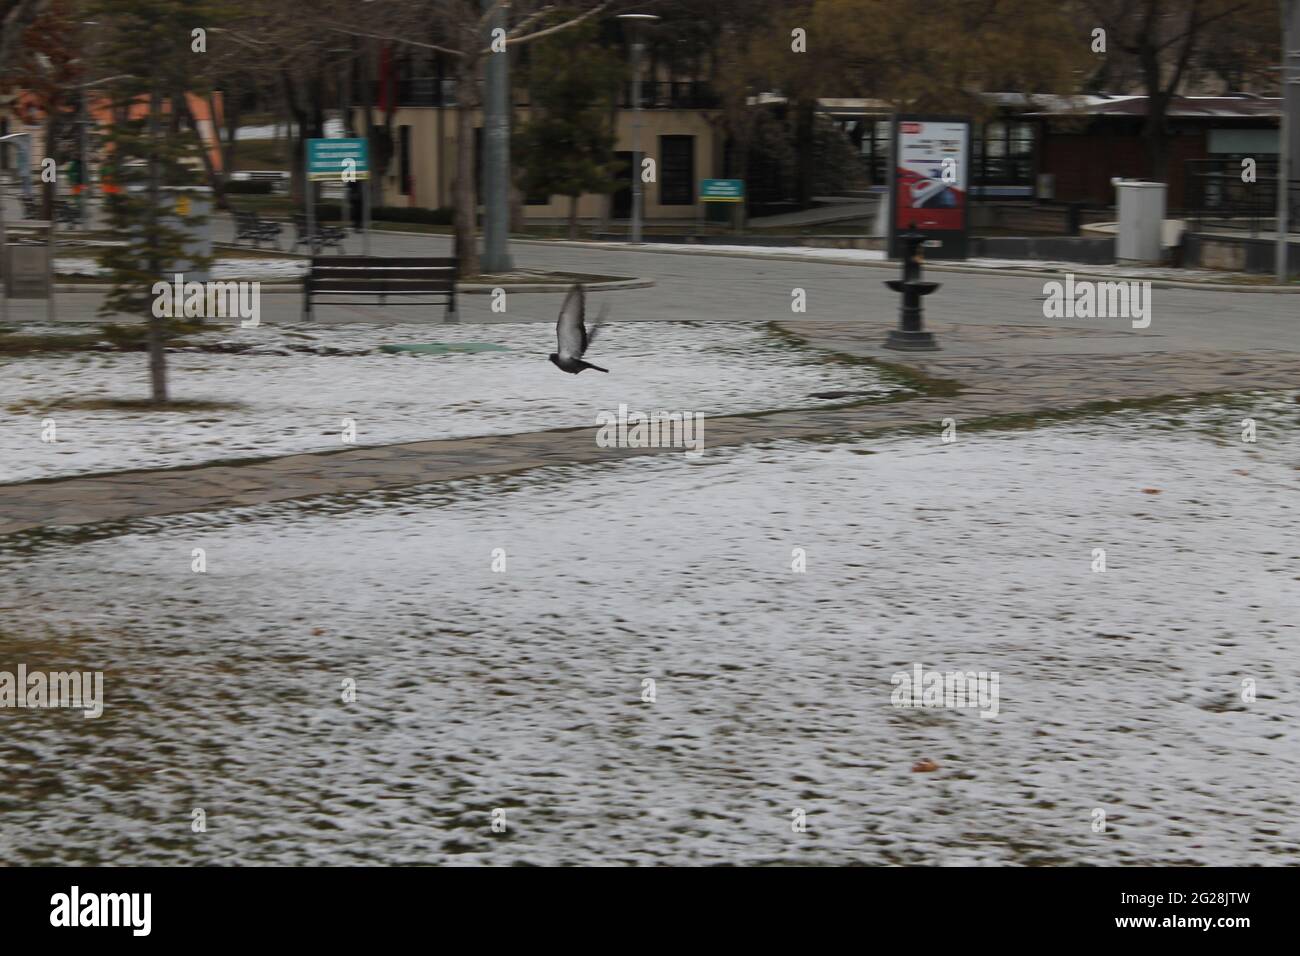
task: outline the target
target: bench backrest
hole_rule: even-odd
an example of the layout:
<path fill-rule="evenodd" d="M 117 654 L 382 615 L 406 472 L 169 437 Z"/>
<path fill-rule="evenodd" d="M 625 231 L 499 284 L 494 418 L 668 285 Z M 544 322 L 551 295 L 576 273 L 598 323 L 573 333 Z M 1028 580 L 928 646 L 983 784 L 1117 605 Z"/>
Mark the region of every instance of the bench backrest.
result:
<path fill-rule="evenodd" d="M 396 295 L 452 292 L 455 287 L 458 263 L 457 258 L 346 256 L 331 256 L 312 258 L 307 282 L 313 293 L 326 294 L 350 293 Z"/>

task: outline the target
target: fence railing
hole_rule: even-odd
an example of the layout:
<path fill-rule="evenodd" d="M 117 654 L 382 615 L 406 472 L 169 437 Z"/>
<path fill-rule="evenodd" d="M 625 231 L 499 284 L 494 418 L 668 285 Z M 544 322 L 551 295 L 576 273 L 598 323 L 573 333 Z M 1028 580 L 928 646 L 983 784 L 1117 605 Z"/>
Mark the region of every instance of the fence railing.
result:
<path fill-rule="evenodd" d="M 1251 175 L 1243 179 L 1244 169 L 1240 158 L 1227 159 L 1190 160 L 1185 163 L 1184 213 L 1195 232 L 1210 229 L 1225 230 L 1257 236 L 1262 232 L 1276 231 L 1279 181 L 1276 162 L 1256 162 Z M 1300 232 L 1300 179 L 1293 179 L 1287 185 L 1289 232 Z"/>

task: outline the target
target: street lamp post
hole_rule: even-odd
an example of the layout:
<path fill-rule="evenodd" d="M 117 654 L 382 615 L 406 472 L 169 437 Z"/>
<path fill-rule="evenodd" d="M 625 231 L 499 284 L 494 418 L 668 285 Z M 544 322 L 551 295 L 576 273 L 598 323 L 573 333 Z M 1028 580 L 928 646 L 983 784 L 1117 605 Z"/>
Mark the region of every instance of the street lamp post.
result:
<path fill-rule="evenodd" d="M 510 105 L 509 52 L 489 52 L 485 66 L 483 166 L 484 204 L 484 254 L 481 268 L 484 273 L 505 273 L 511 271 L 512 263 L 508 247 L 510 186 L 510 134 L 509 121 Z M 493 0 L 482 0 L 485 13 L 491 16 L 490 29 L 505 28 L 505 5 Z"/>
<path fill-rule="evenodd" d="M 640 64 L 643 48 L 641 24 L 657 22 L 661 17 L 648 14 L 622 14 L 617 17 L 629 23 L 632 31 L 632 60 L 634 109 L 633 128 L 632 209 L 632 242 L 638 244 L 642 242 L 642 191 L 641 168 L 642 164 L 641 145 L 641 87 Z"/>
<path fill-rule="evenodd" d="M 1279 130 L 1278 168 L 1277 175 L 1275 258 L 1276 282 L 1284 285 L 1289 279 L 1288 253 L 1290 180 L 1292 167 L 1300 167 L 1300 158 L 1293 147 L 1300 139 L 1299 131 L 1292 127 L 1300 117 L 1300 0 L 1285 0 L 1280 4 L 1282 19 L 1282 61 L 1280 75 L 1282 97 Z"/>

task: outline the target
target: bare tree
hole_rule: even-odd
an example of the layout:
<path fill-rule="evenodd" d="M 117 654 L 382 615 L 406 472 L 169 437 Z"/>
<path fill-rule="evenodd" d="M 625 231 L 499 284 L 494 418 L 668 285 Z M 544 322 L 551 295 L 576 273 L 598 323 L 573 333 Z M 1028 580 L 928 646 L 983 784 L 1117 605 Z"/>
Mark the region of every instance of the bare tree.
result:
<path fill-rule="evenodd" d="M 482 106 L 480 79 L 485 58 L 497 50 L 525 43 L 569 28 L 615 9 L 615 0 L 571 0 L 566 4 L 497 1 L 489 5 L 479 0 L 413 0 L 393 7 L 405 21 L 361 28 L 340 18 L 325 22 L 326 29 L 339 33 L 370 38 L 397 45 L 434 51 L 454 59 L 457 96 L 456 172 L 454 186 L 454 241 L 461 276 L 477 276 L 480 268 L 476 236 L 477 201 L 474 171 L 474 112 Z M 492 38 L 489 27 L 501 6 L 507 6 L 507 23 L 504 37 Z M 557 18 L 556 13 L 562 9 L 569 12 Z"/>
<path fill-rule="evenodd" d="M 1152 177 L 1167 180 L 1169 163 L 1167 121 L 1169 107 L 1214 30 L 1226 22 L 1237 18 L 1275 21 L 1277 12 L 1273 0 L 1083 0 L 1085 9 L 1105 31 L 1108 55 L 1128 56 L 1136 64 L 1147 99 L 1147 113 L 1143 131 Z"/>
<path fill-rule="evenodd" d="M 0 75 L 8 69 L 12 59 L 21 42 L 22 36 L 29 24 L 44 11 L 50 0 L 0 0 Z"/>

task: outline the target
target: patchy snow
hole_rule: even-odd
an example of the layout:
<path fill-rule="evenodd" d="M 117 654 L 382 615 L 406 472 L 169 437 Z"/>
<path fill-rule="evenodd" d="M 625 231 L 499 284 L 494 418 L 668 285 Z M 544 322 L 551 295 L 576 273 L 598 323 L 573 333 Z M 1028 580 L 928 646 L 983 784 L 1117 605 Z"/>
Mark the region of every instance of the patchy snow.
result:
<path fill-rule="evenodd" d="M 105 669 L 106 709 L 97 721 L 64 711 L 10 711 L 0 753 L 11 774 L 0 798 L 0 859 L 39 864 L 839 864 L 1298 865 L 1300 857 L 1300 755 L 1294 745 L 1300 678 L 1296 471 L 1300 442 L 1296 406 L 1259 403 L 1259 444 L 1239 442 L 1240 409 L 1211 409 L 1174 424 L 1152 415 L 939 442 L 939 435 L 821 445 L 792 443 L 556 469 L 415 490 L 145 521 L 109 539 L 13 537 L 0 561 L 0 658 L 36 669 Z M 999 714 L 893 707 L 891 677 L 914 666 L 999 673 Z M 190 833 L 192 807 L 206 810 L 207 833 Z M 807 549 L 807 573 L 791 572 L 792 548 Z M 207 573 L 191 572 L 192 548 L 206 550 Z M 1093 548 L 1107 549 L 1107 572 L 1092 572 Z M 504 808 L 507 831 L 493 834 L 490 813 Z M 806 811 L 807 833 L 792 832 L 793 810 Z M 645 679 L 655 680 L 655 703 L 642 702 Z"/>
<path fill-rule="evenodd" d="M 278 258 L 216 258 L 209 273 L 214 280 L 239 279 L 262 281 L 277 281 L 298 280 L 306 273 L 310 261 L 305 258 L 290 259 Z M 86 257 L 60 257 L 55 260 L 56 273 L 61 276 L 99 277 L 105 275 L 106 271 L 97 259 Z"/>
<path fill-rule="evenodd" d="M 0 482 L 97 471 L 179 465 L 212 460 L 341 448 L 342 419 L 355 420 L 358 446 L 595 425 L 597 413 L 626 403 L 631 410 L 701 412 L 707 415 L 833 404 L 809 395 L 827 390 L 889 391 L 873 368 L 825 362 L 821 353 L 793 348 L 770 336 L 760 323 L 610 323 L 588 356 L 611 371 L 568 376 L 546 361 L 555 344 L 554 326 L 550 323 L 379 327 L 371 325 L 235 328 L 205 336 L 204 341 L 252 344 L 254 351 L 237 354 L 174 352 L 168 356 L 172 399 L 240 404 L 238 408 L 186 412 L 49 410 L 50 403 L 78 399 L 147 398 L 148 378 L 146 353 L 99 352 L 0 359 L 0 408 L 9 412 L 0 422 Z M 418 356 L 380 353 L 380 344 L 494 342 L 509 351 Z M 57 442 L 41 442 L 43 421 L 55 420 Z M 290 350 L 331 350 L 364 354 L 322 355 Z"/>
<path fill-rule="evenodd" d="M 646 244 L 650 250 L 660 249 L 698 253 L 721 252 L 759 257 L 774 255 L 834 259 L 849 261 L 884 261 L 887 257 L 884 251 L 874 250 L 819 248 L 800 246 L 780 246 L 734 245 L 705 243 L 693 244 L 663 243 Z M 620 244 L 603 243 L 618 248 L 627 248 L 626 243 Z"/>
<path fill-rule="evenodd" d="M 927 267 L 946 266 L 1055 273 L 1071 272 L 1080 275 L 1097 275 L 1155 281 L 1164 280 L 1215 283 L 1230 282 L 1238 273 L 1220 271 L 1177 268 L 1104 265 L 1048 260 L 985 258 L 974 258 L 958 261 L 950 261 L 931 258 L 927 263 Z M 653 243 L 648 248 L 681 251 L 703 254 L 713 251 L 757 257 L 780 256 L 853 262 L 879 262 L 887 260 L 886 252 L 879 250 L 841 249 L 800 246 L 771 246 Z M 625 249 L 627 244 L 618 245 L 604 243 L 598 244 Z"/>

